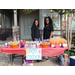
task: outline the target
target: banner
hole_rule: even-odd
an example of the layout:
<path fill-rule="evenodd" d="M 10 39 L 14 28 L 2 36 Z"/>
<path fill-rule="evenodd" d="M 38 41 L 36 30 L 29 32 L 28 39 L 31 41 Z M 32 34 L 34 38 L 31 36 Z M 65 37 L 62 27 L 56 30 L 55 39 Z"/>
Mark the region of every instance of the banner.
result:
<path fill-rule="evenodd" d="M 37 49 L 31 48 L 26 48 L 26 60 L 42 60 L 42 52 L 41 48 L 35 48 Z"/>

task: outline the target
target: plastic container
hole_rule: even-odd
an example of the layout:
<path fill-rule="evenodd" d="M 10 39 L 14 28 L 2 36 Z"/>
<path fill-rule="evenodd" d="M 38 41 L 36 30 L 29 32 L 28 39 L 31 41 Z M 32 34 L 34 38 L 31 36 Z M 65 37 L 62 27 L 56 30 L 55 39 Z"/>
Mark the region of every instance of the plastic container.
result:
<path fill-rule="evenodd" d="M 40 47 L 40 43 L 37 43 L 37 47 Z"/>
<path fill-rule="evenodd" d="M 63 44 L 64 47 L 67 47 L 67 44 Z"/>
<path fill-rule="evenodd" d="M 51 47 L 55 47 L 55 45 L 50 45 Z"/>
<path fill-rule="evenodd" d="M 11 45 L 10 43 L 10 47 L 13 48 L 17 48 L 18 46 L 18 44 L 13 44 Z"/>
<path fill-rule="evenodd" d="M 41 43 L 41 46 L 44 47 L 48 47 L 50 45 L 48 43 L 46 44 Z"/>
<path fill-rule="evenodd" d="M 70 56 L 70 64 L 71 66 L 75 66 L 75 56 Z"/>

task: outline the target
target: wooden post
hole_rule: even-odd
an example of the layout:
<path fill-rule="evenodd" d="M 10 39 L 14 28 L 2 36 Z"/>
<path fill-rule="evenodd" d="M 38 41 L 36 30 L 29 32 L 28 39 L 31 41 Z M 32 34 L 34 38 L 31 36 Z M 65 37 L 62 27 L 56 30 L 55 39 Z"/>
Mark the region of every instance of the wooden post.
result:
<path fill-rule="evenodd" d="M 68 46 L 69 44 L 69 15 L 68 17 Z"/>
<path fill-rule="evenodd" d="M 60 27 L 62 31 L 62 14 L 60 14 Z M 62 32 L 61 30 L 61 34 L 62 36 Z"/>
<path fill-rule="evenodd" d="M 71 45 L 72 35 L 72 16 L 71 15 L 73 14 L 70 14 L 70 20 L 69 18 L 70 26 L 70 34 L 69 45 L 69 49 L 71 49 Z"/>
<path fill-rule="evenodd" d="M 66 16 L 66 20 L 65 18 L 66 26 L 66 40 L 67 38 L 67 13 Z"/>

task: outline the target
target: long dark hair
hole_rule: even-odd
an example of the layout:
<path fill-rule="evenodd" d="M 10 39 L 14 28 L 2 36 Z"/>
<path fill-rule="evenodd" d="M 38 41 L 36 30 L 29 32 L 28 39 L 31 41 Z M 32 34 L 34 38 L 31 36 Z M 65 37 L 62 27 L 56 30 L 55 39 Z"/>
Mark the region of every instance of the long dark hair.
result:
<path fill-rule="evenodd" d="M 34 19 L 34 21 L 32 25 L 32 27 L 36 27 L 35 22 L 37 20 L 38 22 L 38 28 L 39 26 L 39 21 L 40 20 L 36 19 Z"/>
<path fill-rule="evenodd" d="M 49 20 L 49 24 L 50 26 L 54 24 L 53 23 L 52 19 L 48 16 L 48 17 L 45 17 L 44 22 L 44 26 L 48 25 L 46 23 L 46 19 L 48 18 Z"/>

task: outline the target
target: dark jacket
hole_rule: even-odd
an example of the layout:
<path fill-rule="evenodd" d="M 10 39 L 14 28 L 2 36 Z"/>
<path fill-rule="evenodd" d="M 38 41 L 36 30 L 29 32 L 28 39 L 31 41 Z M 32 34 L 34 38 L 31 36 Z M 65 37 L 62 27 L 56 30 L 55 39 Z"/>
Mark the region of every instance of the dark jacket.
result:
<path fill-rule="evenodd" d="M 36 38 L 40 38 L 40 30 L 38 26 L 36 27 L 37 26 L 32 26 L 31 29 L 31 35 L 33 42 L 35 39 Z"/>
<path fill-rule="evenodd" d="M 43 38 L 45 39 L 49 39 L 51 34 L 51 31 L 54 31 L 53 25 L 48 25 L 50 26 L 44 27 L 44 31 Z M 53 37 L 53 36 L 52 35 L 52 37 Z"/>

